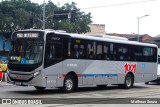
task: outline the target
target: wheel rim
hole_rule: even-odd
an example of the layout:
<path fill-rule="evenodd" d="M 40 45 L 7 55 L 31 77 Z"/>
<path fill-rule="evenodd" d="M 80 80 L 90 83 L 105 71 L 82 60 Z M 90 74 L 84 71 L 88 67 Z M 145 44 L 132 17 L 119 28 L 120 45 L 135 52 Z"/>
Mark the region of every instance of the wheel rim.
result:
<path fill-rule="evenodd" d="M 65 83 L 66 90 L 72 90 L 73 86 L 73 83 L 71 79 L 67 79 Z"/>
<path fill-rule="evenodd" d="M 127 87 L 130 87 L 132 83 L 132 81 L 130 77 L 126 78 L 126 83 Z"/>

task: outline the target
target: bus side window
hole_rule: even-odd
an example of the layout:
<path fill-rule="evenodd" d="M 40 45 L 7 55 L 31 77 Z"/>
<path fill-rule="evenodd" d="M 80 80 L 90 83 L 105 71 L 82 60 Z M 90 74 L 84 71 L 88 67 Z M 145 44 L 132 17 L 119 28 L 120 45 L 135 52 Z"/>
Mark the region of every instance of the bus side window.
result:
<path fill-rule="evenodd" d="M 110 44 L 110 48 L 111 56 L 111 60 L 112 60 L 114 61 L 118 59 L 117 48 L 117 44 Z"/>
<path fill-rule="evenodd" d="M 102 44 L 97 44 L 97 46 L 96 50 L 97 48 L 96 53 L 96 59 L 101 60 L 102 60 Z"/>
<path fill-rule="evenodd" d="M 110 60 L 109 45 L 110 44 L 104 44 L 103 49 L 103 56 L 105 60 Z"/>
<path fill-rule="evenodd" d="M 129 55 L 128 50 L 126 46 L 127 45 L 121 45 L 120 47 L 119 45 L 118 52 L 118 57 L 119 55 L 118 60 L 122 61 L 126 61 L 130 59 L 128 53 Z"/>
<path fill-rule="evenodd" d="M 96 46 L 95 42 L 89 42 L 87 46 L 87 55 L 89 59 L 95 59 L 95 54 L 96 48 L 95 44 Z"/>
<path fill-rule="evenodd" d="M 78 46 L 77 44 L 73 44 L 72 53 L 71 51 L 72 58 L 79 58 L 79 53 L 80 55 L 79 51 Z"/>
<path fill-rule="evenodd" d="M 70 52 L 71 50 L 71 58 L 80 59 L 84 59 L 85 57 L 85 50 L 84 41 L 83 40 L 75 39 L 76 40 L 73 39 L 70 45 L 71 49 Z"/>
<path fill-rule="evenodd" d="M 141 62 L 143 62 L 143 50 L 141 46 L 136 46 L 133 52 L 134 54 L 134 61 Z"/>
<path fill-rule="evenodd" d="M 154 49 L 155 48 L 145 47 L 143 49 L 143 58 L 144 56 L 143 61 L 146 62 L 156 62 L 155 57 L 156 55 Z M 155 55 L 155 56 L 154 57 L 154 55 Z"/>
<path fill-rule="evenodd" d="M 70 59 L 71 55 L 71 40 L 69 38 L 68 42 L 68 46 L 66 47 L 67 49 L 67 59 L 69 57 Z M 64 43 L 64 48 L 66 46 Z"/>
<path fill-rule="evenodd" d="M 82 43 L 80 46 L 79 54 L 80 52 L 80 58 L 83 58 L 81 59 L 85 58 L 85 47 Z"/>

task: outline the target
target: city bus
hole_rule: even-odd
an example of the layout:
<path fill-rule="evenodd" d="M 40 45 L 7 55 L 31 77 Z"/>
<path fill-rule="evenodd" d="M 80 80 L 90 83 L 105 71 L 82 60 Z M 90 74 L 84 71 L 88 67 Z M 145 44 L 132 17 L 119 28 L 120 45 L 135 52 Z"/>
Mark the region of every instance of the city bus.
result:
<path fill-rule="evenodd" d="M 122 88 L 126 88 L 127 89 L 132 88 L 134 83 L 143 82 L 147 82 L 153 80 L 157 78 L 157 49 L 157 45 L 154 44 L 142 43 L 134 41 L 130 41 L 124 38 L 119 38 L 107 36 L 93 36 L 67 33 L 62 31 L 50 30 L 42 30 L 30 29 L 28 30 L 23 30 L 17 31 L 12 34 L 11 41 L 11 49 L 9 55 L 8 68 L 7 75 L 7 82 L 13 84 L 24 86 L 34 86 L 38 90 L 43 90 L 47 88 L 57 88 L 61 89 L 65 92 L 71 92 L 75 90 L 79 87 L 90 86 L 105 87 L 108 85 L 116 85 Z"/>

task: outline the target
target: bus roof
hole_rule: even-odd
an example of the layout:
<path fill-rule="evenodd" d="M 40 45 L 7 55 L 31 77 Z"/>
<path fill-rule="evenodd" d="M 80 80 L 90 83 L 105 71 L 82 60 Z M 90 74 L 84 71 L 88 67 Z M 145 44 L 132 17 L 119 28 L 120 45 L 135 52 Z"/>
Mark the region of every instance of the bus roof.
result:
<path fill-rule="evenodd" d="M 60 32 L 56 33 L 57 34 L 64 34 L 69 36 L 73 38 L 85 39 L 90 40 L 102 41 L 107 42 L 121 43 L 124 44 L 136 45 L 145 46 L 156 47 L 157 48 L 159 47 L 155 44 L 145 43 L 135 41 L 131 41 L 127 39 L 120 37 L 121 38 L 117 37 L 112 37 L 111 39 L 110 35 L 108 38 L 106 34 L 106 36 L 99 37 L 95 36 L 91 36 L 83 34 L 79 34 L 65 33 L 58 33 Z"/>
<path fill-rule="evenodd" d="M 131 41 L 126 38 L 122 37 L 111 36 L 105 35 L 94 35 L 80 34 L 66 33 L 65 31 L 61 30 L 45 29 L 46 30 L 36 29 L 29 29 L 25 30 L 18 30 L 21 31 L 41 31 L 47 33 L 45 34 L 50 33 L 52 33 L 64 35 L 74 38 L 84 39 L 89 40 L 93 40 L 100 41 L 109 42 L 120 43 L 125 44 L 136 45 L 145 46 L 149 46 L 158 48 L 159 47 L 155 44 L 145 43 L 135 41 Z"/>

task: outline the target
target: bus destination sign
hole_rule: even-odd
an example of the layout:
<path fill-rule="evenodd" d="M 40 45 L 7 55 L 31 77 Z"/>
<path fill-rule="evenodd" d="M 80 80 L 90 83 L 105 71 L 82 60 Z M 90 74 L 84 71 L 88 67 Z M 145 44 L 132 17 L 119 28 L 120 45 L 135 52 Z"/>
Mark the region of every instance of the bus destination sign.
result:
<path fill-rule="evenodd" d="M 18 33 L 16 34 L 17 38 L 38 38 L 38 33 Z"/>

